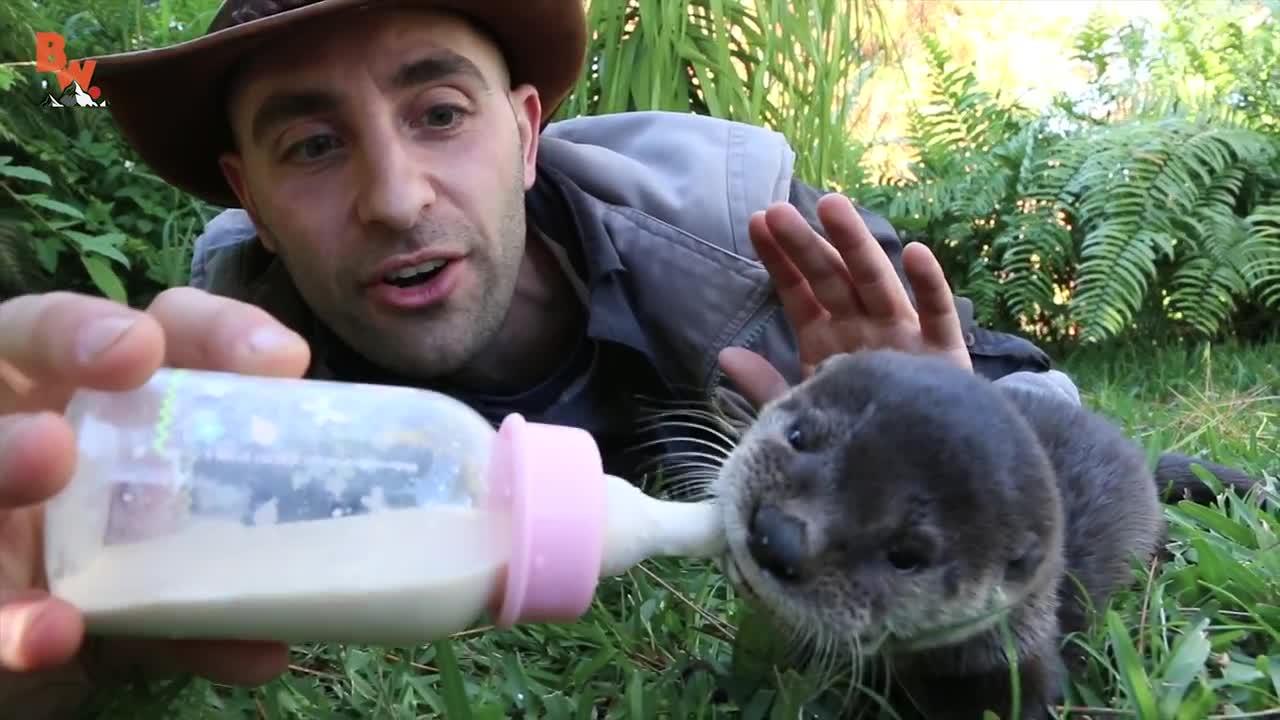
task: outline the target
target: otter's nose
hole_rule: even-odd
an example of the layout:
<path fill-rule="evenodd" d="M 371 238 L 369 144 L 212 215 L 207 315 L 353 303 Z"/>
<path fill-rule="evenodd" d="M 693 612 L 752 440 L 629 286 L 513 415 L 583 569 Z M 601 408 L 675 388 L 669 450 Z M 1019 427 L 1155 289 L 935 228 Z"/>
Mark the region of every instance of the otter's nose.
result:
<path fill-rule="evenodd" d="M 757 508 L 751 519 L 748 541 L 749 552 L 762 569 L 785 581 L 794 581 L 802 578 L 809 554 L 804 522 L 772 505 L 764 505 Z"/>

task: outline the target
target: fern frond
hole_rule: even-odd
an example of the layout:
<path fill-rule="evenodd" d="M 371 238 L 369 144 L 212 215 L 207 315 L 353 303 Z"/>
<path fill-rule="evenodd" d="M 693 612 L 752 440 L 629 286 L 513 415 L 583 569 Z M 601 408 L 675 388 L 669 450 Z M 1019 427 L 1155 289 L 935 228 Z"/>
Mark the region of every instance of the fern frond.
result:
<path fill-rule="evenodd" d="M 1000 265 L 1003 271 L 1003 300 L 1012 315 L 1024 322 L 1039 322 L 1044 320 L 1044 310 L 1058 304 L 1060 288 L 1055 286 L 1055 279 L 1069 276 L 1074 262 L 1072 239 L 1064 224 L 1055 216 L 1056 206 L 1042 206 L 1011 216 L 1007 225 L 996 238 L 993 247 L 1000 259 Z"/>
<path fill-rule="evenodd" d="M 1239 297 L 1247 292 L 1247 287 L 1240 275 L 1232 268 L 1220 265 L 1207 256 L 1196 256 L 1185 260 L 1177 267 L 1170 282 L 1167 304 L 1171 317 L 1178 322 L 1187 324 L 1202 334 L 1211 335 L 1219 331 L 1229 319 Z"/>
<path fill-rule="evenodd" d="M 1138 223 L 1131 218 L 1113 218 L 1100 223 L 1085 236 L 1080 255 L 1078 289 L 1073 301 L 1078 309 L 1077 318 L 1083 327 L 1082 339 L 1086 341 L 1101 340 L 1119 334 L 1138 312 L 1151 280 L 1156 273 L 1155 254 L 1151 247 L 1142 243 Z"/>
<path fill-rule="evenodd" d="M 1252 291 L 1264 305 L 1280 310 L 1280 201 L 1256 207 L 1246 219 L 1247 235 L 1244 245 L 1245 260 L 1243 271 Z"/>
<path fill-rule="evenodd" d="M 924 39 L 930 74 L 929 102 L 909 113 L 909 140 L 919 157 L 910 167 L 913 180 L 885 183 L 869 193 L 904 235 L 929 241 L 956 290 L 973 298 L 979 315 L 1033 334 L 1066 333 L 1088 342 L 1109 339 L 1148 322 L 1164 327 L 1170 321 L 1197 335 L 1211 335 L 1224 329 L 1241 302 L 1262 298 L 1270 306 L 1280 306 L 1280 180 L 1274 165 L 1280 150 L 1278 139 L 1237 124 L 1205 122 L 1206 114 L 1196 113 L 1104 123 L 1088 116 L 1054 113 L 1033 119 L 981 90 L 970 68 L 959 66 L 939 42 Z M 994 284 L 979 279 L 982 272 L 991 273 Z"/>
<path fill-rule="evenodd" d="M 968 298 L 973 302 L 976 322 L 989 326 L 996 320 L 995 314 L 1001 290 L 1000 283 L 993 264 L 987 256 L 980 254 L 973 258 L 958 284 L 958 294 Z"/>
<path fill-rule="evenodd" d="M 1210 333 L 1220 329 L 1241 296 L 1250 290 L 1245 274 L 1244 225 L 1237 212 L 1248 179 L 1265 173 L 1278 152 L 1274 140 L 1242 128 L 1205 126 L 1178 119 L 1101 126 L 1062 140 L 1037 165 L 1040 176 L 1029 183 L 1041 202 L 1052 197 L 1075 222 L 1080 236 L 1078 280 L 1072 300 L 1074 317 L 1083 325 L 1082 339 L 1099 341 L 1124 331 L 1151 301 L 1151 288 L 1162 280 L 1161 266 L 1171 264 L 1169 309 L 1198 332 Z M 1043 298 L 1043 284 L 1022 283 L 1026 300 Z"/>

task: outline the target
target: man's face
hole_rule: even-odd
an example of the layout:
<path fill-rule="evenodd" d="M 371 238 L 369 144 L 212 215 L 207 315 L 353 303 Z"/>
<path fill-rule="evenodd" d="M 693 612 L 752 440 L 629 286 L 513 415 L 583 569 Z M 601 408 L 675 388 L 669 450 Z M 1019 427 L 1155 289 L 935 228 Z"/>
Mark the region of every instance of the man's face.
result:
<path fill-rule="evenodd" d="M 266 247 L 280 256 L 308 304 L 352 348 L 392 370 L 423 377 L 453 373 L 486 348 L 502 327 L 521 265 L 525 240 L 524 193 L 533 183 L 540 106 L 535 90 L 526 86 L 512 90 L 502 58 L 491 41 L 457 19 L 415 11 L 364 12 L 292 36 L 285 47 L 267 49 L 242 71 L 229 106 L 240 152 L 223 157 L 224 172 L 258 226 Z"/>

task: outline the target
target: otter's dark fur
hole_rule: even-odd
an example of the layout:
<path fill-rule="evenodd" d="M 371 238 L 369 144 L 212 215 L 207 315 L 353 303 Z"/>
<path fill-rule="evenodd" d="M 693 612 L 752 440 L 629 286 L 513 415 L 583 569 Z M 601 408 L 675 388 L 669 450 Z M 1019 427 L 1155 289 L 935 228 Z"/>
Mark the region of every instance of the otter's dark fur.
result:
<path fill-rule="evenodd" d="M 979 719 L 986 708 L 1010 719 L 1011 681 L 1000 610 L 1016 643 L 1022 718 L 1044 718 L 1061 693 L 1064 633 L 1086 629 L 1091 609 L 1104 607 L 1112 591 L 1134 581 L 1134 562 L 1151 559 L 1164 539 L 1161 492 L 1187 492 L 1202 486 L 1175 455 L 1162 460 L 1173 486 L 1166 489 L 1148 467 L 1145 453 L 1109 421 L 1053 396 L 995 384 L 940 359 L 886 351 L 870 351 L 832 357 L 812 377 L 761 409 L 713 481 L 712 491 L 724 505 L 731 543 L 726 566 L 735 583 L 784 624 L 824 644 L 855 648 L 862 656 L 888 661 L 895 690 L 890 696 L 900 717 Z M 1247 483 L 1238 473 L 1227 480 L 1237 488 Z"/>

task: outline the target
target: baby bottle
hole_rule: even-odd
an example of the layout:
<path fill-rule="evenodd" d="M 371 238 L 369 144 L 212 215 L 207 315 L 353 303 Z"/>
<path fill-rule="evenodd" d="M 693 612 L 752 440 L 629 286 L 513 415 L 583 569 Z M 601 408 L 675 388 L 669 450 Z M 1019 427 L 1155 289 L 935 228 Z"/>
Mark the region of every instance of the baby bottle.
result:
<path fill-rule="evenodd" d="M 411 388 L 162 368 L 143 386 L 125 392 L 79 391 L 66 409 L 79 445 L 73 480 L 46 505 L 46 565 L 51 592 L 80 609 L 90 632 L 137 635 L 396 644 L 426 642 L 472 626 L 485 616 L 500 629 L 527 622 L 573 621 L 589 608 L 598 580 L 657 554 L 708 558 L 724 551 L 722 525 L 712 503 L 663 502 L 604 472 L 593 437 L 579 429 L 527 422 L 513 413 L 496 430 L 470 407 L 443 394 Z"/>

